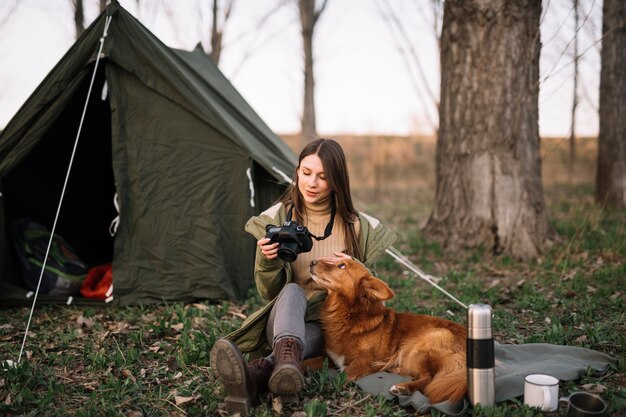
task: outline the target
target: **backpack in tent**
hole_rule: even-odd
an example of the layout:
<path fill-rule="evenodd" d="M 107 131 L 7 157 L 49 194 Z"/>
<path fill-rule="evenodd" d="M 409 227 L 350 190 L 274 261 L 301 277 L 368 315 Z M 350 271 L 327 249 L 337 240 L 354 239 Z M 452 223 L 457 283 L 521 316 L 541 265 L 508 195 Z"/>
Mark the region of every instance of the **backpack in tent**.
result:
<path fill-rule="evenodd" d="M 39 291 L 43 294 L 58 295 L 74 295 L 79 293 L 83 281 L 88 271 L 88 267 L 77 255 L 74 250 L 61 236 L 55 235 L 51 244 Z M 12 229 L 13 239 L 25 283 L 30 290 L 36 290 L 50 239 L 50 233 L 46 227 L 29 218 L 23 218 L 14 223 Z"/>

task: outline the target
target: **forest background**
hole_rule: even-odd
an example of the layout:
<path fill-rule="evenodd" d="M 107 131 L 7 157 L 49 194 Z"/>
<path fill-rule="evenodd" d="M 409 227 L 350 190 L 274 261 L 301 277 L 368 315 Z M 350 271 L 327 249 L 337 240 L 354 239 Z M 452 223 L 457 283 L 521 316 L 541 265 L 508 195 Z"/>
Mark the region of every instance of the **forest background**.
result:
<path fill-rule="evenodd" d="M 626 238 L 624 210 L 606 211 L 595 202 L 599 147 L 600 82 L 603 3 L 591 1 L 545 1 L 534 22 L 541 26 L 541 65 L 536 61 L 539 81 L 537 131 L 560 119 L 557 138 L 530 137 L 537 145 L 545 230 L 541 253 L 525 260 L 495 251 L 488 243 L 450 251 L 445 244 L 422 233 L 438 204 L 439 162 L 436 155 L 442 136 L 437 113 L 441 98 L 439 77 L 432 82 L 421 72 L 419 55 L 428 49 L 425 42 L 412 43 L 405 33 L 411 28 L 397 23 L 396 17 L 407 17 L 415 2 L 386 2 L 370 3 L 392 41 L 386 48 L 400 52 L 348 65 L 352 70 L 333 83 L 326 77 L 325 87 L 336 90 L 357 78 L 356 89 L 341 92 L 342 100 L 318 102 L 319 115 L 306 127 L 306 40 L 302 40 L 299 25 L 305 23 L 299 12 L 304 3 L 313 3 L 312 15 L 318 35 L 335 2 L 275 2 L 268 12 L 255 15 L 254 28 L 282 13 L 291 14 L 289 29 L 274 23 L 275 37 L 297 39 L 296 60 L 290 76 L 279 72 L 279 79 L 300 82 L 275 90 L 295 95 L 287 98 L 265 93 L 267 106 L 246 93 L 245 82 L 235 84 L 266 121 L 297 152 L 303 137 L 315 133 L 337 138 L 347 150 L 356 201 L 400 233 L 399 248 L 430 273 L 442 277 L 446 288 L 469 302 L 487 302 L 500 312 L 494 325 L 497 340 L 506 343 L 544 342 L 581 346 L 612 354 L 618 361 L 604 377 L 590 373 L 580 380 L 561 384 L 562 394 L 581 389 L 599 393 L 609 402 L 612 415 L 624 415 L 626 404 L 624 372 L 625 332 L 624 322 Z M 242 318 L 255 309 L 260 301 L 253 293 L 243 304 L 165 305 L 150 311 L 132 308 L 117 312 L 44 308 L 36 318 L 27 351 L 28 364 L 0 377 L 0 409 L 9 415 L 34 414 L 43 409 L 54 415 L 202 415 L 223 414 L 222 390 L 208 366 L 206 355 L 216 338 L 238 326 Z M 255 411 L 258 415 L 404 415 L 411 412 L 380 398 L 373 398 L 323 372 L 311 375 L 302 401 L 295 404 L 266 403 Z M 378 269 L 397 292 L 392 305 L 399 309 L 443 315 L 462 321 L 464 312 L 390 261 L 384 260 Z M 386 132 L 373 124 L 387 109 L 400 110 L 403 94 L 389 94 L 389 83 L 397 80 L 384 71 L 364 82 L 356 77 L 372 62 L 389 62 L 405 71 L 403 92 L 412 92 L 412 112 L 390 122 L 400 130 Z M 194 42 L 202 41 L 208 53 L 220 50 L 214 40 L 229 34 L 225 10 L 232 4 L 232 19 L 237 15 L 237 1 L 225 1 L 211 26 L 206 1 L 200 10 L 207 28 Z M 156 33 L 165 25 L 175 26 L 177 9 L 165 2 L 140 1 L 135 3 L 147 26 Z M 13 357 L 26 310 L 2 311 L 2 357 Z M 421 2 L 420 10 L 428 12 L 431 42 L 456 42 L 444 39 L 443 2 Z M 66 29 L 77 15 L 94 16 L 100 4 L 74 1 L 62 24 Z M 511 401 L 484 415 L 537 415 L 517 401 Z M 41 3 L 3 1 L 0 20 L 10 24 L 23 3 L 39 9 Z M 613 148 L 623 165 L 623 124 L 616 123 L 620 146 Z M 331 114 L 350 121 L 339 128 L 324 127 Z M 16 83 L 1 77 L 0 98 L 4 104 L 7 90 Z M 292 114 L 273 116 L 270 110 L 286 103 Z M 615 28 L 624 28 L 623 6 L 617 10 Z M 231 64 L 233 73 L 244 74 L 247 59 L 243 53 L 243 66 Z M 351 121 L 352 114 L 369 114 L 370 122 Z M 273 47 L 269 67 L 273 68 L 280 62 Z M 331 44 L 335 34 L 327 25 L 326 45 Z M 618 87 L 613 93 L 622 104 L 625 94 Z M 340 70 L 320 69 L 321 79 Z M 373 111 L 359 106 L 364 102 L 377 104 Z M 191 50 L 193 44 L 166 42 Z M 383 99 L 371 96 L 382 85 Z M 447 1 L 449 5 L 458 11 L 461 2 Z M 531 4 L 515 1 L 521 11 Z M 222 50 L 225 68 L 229 46 Z M 266 48 L 251 47 L 251 56 Z M 553 113 L 544 113 L 554 99 Z M 439 63 L 439 58 L 429 58 L 427 64 Z M 260 85 L 258 74 L 249 82 Z M 282 128 L 278 120 L 292 120 Z M 314 68 L 325 68 L 321 58 Z"/>

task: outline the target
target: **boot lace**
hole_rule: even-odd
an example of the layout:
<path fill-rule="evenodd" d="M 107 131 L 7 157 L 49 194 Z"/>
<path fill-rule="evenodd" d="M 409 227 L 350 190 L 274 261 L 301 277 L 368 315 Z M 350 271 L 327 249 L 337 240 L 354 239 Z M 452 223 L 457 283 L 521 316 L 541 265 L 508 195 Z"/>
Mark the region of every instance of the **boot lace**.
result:
<path fill-rule="evenodd" d="M 292 359 L 296 357 L 297 355 L 297 350 L 299 350 L 299 346 L 295 343 L 295 341 L 291 339 L 286 339 L 288 340 L 283 341 L 280 349 L 281 357 L 283 359 Z"/>

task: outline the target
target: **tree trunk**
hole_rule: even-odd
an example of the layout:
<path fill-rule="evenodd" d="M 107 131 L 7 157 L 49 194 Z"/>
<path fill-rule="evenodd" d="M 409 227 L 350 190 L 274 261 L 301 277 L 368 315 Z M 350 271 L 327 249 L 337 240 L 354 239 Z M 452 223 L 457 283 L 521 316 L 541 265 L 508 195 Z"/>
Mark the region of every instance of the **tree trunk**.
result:
<path fill-rule="evenodd" d="M 442 71 L 439 132 L 436 155 L 436 197 L 435 206 L 424 229 L 426 235 L 452 250 L 482 246 L 499 253 L 504 252 L 518 258 L 536 257 L 540 252 L 548 230 L 541 175 L 540 145 L 538 127 L 538 96 L 540 43 L 539 26 L 541 3 L 534 0 L 497 0 L 486 2 L 479 0 L 446 0 L 444 7 L 441 60 Z"/>
<path fill-rule="evenodd" d="M 601 55 L 599 126 L 597 173 L 596 180 L 596 201 L 607 208 L 622 209 L 626 208 L 626 22 L 626 3 L 622 0 L 604 0 L 603 11 L 603 35 Z"/>
<path fill-rule="evenodd" d="M 574 169 L 576 154 L 576 111 L 578 104 L 578 95 L 577 91 L 578 87 L 579 65 L 578 48 L 578 29 L 579 25 L 578 10 L 579 9 L 578 0 L 573 0 L 574 16 L 574 44 L 573 61 L 574 65 L 573 92 L 573 98 L 571 116 L 571 120 L 569 144 L 568 178 L 570 183 L 573 183 Z"/>
<path fill-rule="evenodd" d="M 74 8 L 74 18 L 76 38 L 77 39 L 79 38 L 85 29 L 84 24 L 84 15 L 83 0 L 72 0 Z"/>
<path fill-rule="evenodd" d="M 100 12 L 103 12 L 106 8 L 108 0 L 99 0 L 99 8 Z"/>
<path fill-rule="evenodd" d="M 313 37 L 315 25 L 326 5 L 327 1 L 325 0 L 320 8 L 316 12 L 315 0 L 298 0 L 301 24 L 301 29 L 303 42 L 304 64 L 304 94 L 303 109 L 301 123 L 301 138 L 304 143 L 317 137 L 315 102 L 314 60 L 313 53 Z"/>
<path fill-rule="evenodd" d="M 212 18 L 211 41 L 211 49 L 210 56 L 216 65 L 218 65 L 221 53 L 222 39 L 222 32 L 218 28 L 218 0 L 213 0 Z"/>

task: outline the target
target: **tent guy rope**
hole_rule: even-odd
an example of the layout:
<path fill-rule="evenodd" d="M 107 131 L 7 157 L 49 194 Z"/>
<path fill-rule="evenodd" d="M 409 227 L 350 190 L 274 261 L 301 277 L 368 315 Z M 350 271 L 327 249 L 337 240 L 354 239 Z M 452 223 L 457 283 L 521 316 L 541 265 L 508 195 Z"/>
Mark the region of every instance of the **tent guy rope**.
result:
<path fill-rule="evenodd" d="M 111 22 L 112 16 L 107 16 L 105 23 L 103 35 L 100 39 L 100 43 L 90 83 L 82 113 L 71 156 L 66 174 L 65 179 L 51 231 L 49 240 L 37 287 L 34 296 L 32 305 L 26 327 L 17 362 L 19 364 L 21 361 L 32 318 L 38 295 L 44 271 L 53 239 L 66 189 L 74 159 L 80 135 L 84 121 L 95 78 L 105 39 L 107 36 L 109 26 Z"/>
<path fill-rule="evenodd" d="M 415 265 L 405 256 L 395 248 L 392 246 L 385 251 L 397 261 L 409 269 L 422 279 L 439 290 L 454 301 L 462 306 L 466 309 L 468 309 L 467 305 L 463 303 L 441 287 L 435 282 L 437 279 L 431 275 L 426 274 L 420 269 Z"/>

